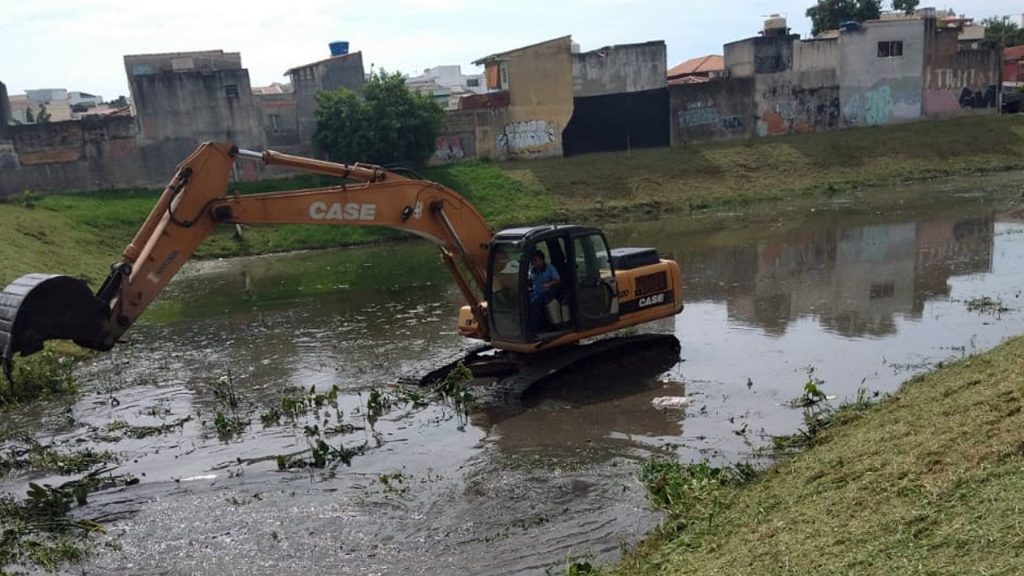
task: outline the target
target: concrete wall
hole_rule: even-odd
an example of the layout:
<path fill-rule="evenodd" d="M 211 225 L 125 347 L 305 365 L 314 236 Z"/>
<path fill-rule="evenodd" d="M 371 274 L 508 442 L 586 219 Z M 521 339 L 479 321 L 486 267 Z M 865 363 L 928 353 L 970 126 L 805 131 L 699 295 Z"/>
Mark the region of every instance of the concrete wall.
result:
<path fill-rule="evenodd" d="M 748 136 L 753 135 L 756 119 L 753 94 L 756 81 L 750 77 L 714 79 L 704 83 L 675 85 L 669 86 L 671 141 L 673 145 L 718 139 Z"/>
<path fill-rule="evenodd" d="M 6 137 L 7 127 L 11 120 L 12 114 L 6 86 L 4 83 L 0 82 L 0 140 L 2 140 Z"/>
<path fill-rule="evenodd" d="M 920 118 L 922 111 L 922 100 L 926 20 L 887 20 L 869 23 L 858 30 L 842 33 L 839 40 L 840 52 L 839 80 L 843 122 L 847 126 L 867 126 L 887 124 Z M 902 57 L 879 57 L 879 42 L 902 41 Z"/>
<path fill-rule="evenodd" d="M 236 52 L 226 53 L 221 50 L 135 55 L 124 55 L 124 61 L 126 73 L 129 78 L 133 76 L 175 72 L 194 71 L 236 70 L 242 68 L 240 53 Z"/>
<path fill-rule="evenodd" d="M 795 41 L 793 47 L 793 70 L 800 72 L 827 71 L 834 71 L 838 69 L 840 64 L 840 46 L 837 38 L 830 39 Z"/>
<path fill-rule="evenodd" d="M 665 42 L 655 41 L 646 43 L 611 46 L 584 53 L 573 54 L 573 91 L 576 98 L 660 89 L 666 87 L 667 59 Z"/>
<path fill-rule="evenodd" d="M 363 63 L 361 52 L 356 52 L 295 68 L 288 71 L 294 91 L 296 106 L 298 143 L 303 153 L 311 153 L 313 137 L 316 130 L 315 112 L 316 108 L 316 93 L 320 91 L 330 91 L 343 87 L 360 93 L 365 82 Z"/>
<path fill-rule="evenodd" d="M 161 186 L 169 180 L 176 165 L 185 156 L 175 156 L 173 150 L 164 151 L 161 144 L 145 150 L 136 143 L 136 125 L 132 117 L 89 117 L 80 121 L 53 122 L 9 127 L 10 145 L 0 144 L 0 198 L 26 190 L 58 192 L 77 190 L 88 190 L 121 186 Z"/>
<path fill-rule="evenodd" d="M 495 138 L 496 158 L 524 158 L 562 156 L 562 132 L 570 121 L 573 110 L 573 87 L 571 38 L 565 37 L 507 53 L 502 58 L 507 66 L 509 87 L 508 121 Z M 483 148 L 478 141 L 478 149 Z"/>
<path fill-rule="evenodd" d="M 961 51 L 956 31 L 936 29 L 933 22 L 928 23 L 927 54 L 925 62 L 923 105 L 923 113 L 932 118 L 970 114 L 998 112 L 998 89 L 1001 83 L 1001 51 L 997 49 L 974 49 Z"/>
<path fill-rule="evenodd" d="M 574 113 L 563 134 L 563 151 L 566 156 L 588 153 L 618 151 L 636 148 L 667 147 L 670 143 L 669 98 L 667 87 L 657 89 L 574 98 Z"/>
<path fill-rule="evenodd" d="M 197 71 L 136 75 L 129 78 L 130 86 L 140 131 L 141 145 L 170 140 L 188 140 L 194 145 L 204 141 L 226 141 L 235 143 L 242 147 L 259 149 L 265 146 L 260 112 L 253 97 L 247 69 L 232 69 L 206 73 Z"/>
<path fill-rule="evenodd" d="M 725 44 L 723 48 L 725 65 L 728 75 L 734 78 L 750 77 L 754 75 L 754 66 L 755 48 L 753 38 L 746 39 Z"/>
<path fill-rule="evenodd" d="M 777 73 L 792 69 L 794 64 L 794 42 L 799 38 L 798 34 L 785 36 L 753 37 L 724 45 L 724 56 L 726 69 L 731 77 L 748 77 L 757 74 L 766 74 Z"/>
<path fill-rule="evenodd" d="M 263 128 L 266 139 L 266 145 L 277 150 L 294 150 L 300 143 L 298 131 L 297 103 L 294 93 L 283 93 L 279 94 L 265 94 L 255 95 L 256 101 L 261 111 Z"/>
<path fill-rule="evenodd" d="M 435 141 L 435 153 L 430 160 L 430 164 L 440 164 L 475 158 L 500 158 L 503 151 L 498 148 L 498 136 L 503 133 L 509 121 L 508 108 L 504 107 L 459 110 L 447 112 L 441 134 Z"/>
<path fill-rule="evenodd" d="M 841 122 L 840 93 L 835 69 L 825 70 L 791 71 L 756 76 L 754 100 L 756 117 L 756 135 L 764 136 L 823 131 L 838 128 Z"/>

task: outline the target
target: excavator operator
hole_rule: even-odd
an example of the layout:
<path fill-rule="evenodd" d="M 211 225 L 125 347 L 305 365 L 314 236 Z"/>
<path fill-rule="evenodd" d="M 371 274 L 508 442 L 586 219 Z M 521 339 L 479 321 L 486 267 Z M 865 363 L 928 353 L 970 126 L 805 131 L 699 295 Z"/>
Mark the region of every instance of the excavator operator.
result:
<path fill-rule="evenodd" d="M 556 288 L 560 285 L 561 281 L 559 274 L 553 265 L 547 264 L 544 252 L 538 249 L 531 254 L 531 268 L 530 275 L 531 285 L 529 319 L 529 329 L 535 334 L 541 331 L 544 323 L 545 306 L 556 296 Z"/>

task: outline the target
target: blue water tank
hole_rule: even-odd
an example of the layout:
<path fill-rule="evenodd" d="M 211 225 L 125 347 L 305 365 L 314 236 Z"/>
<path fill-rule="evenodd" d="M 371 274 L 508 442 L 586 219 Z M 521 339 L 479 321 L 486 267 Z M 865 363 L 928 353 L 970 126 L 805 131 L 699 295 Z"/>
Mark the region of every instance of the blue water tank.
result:
<path fill-rule="evenodd" d="M 349 51 L 349 41 L 337 41 L 329 43 L 330 52 L 332 57 L 346 55 Z"/>

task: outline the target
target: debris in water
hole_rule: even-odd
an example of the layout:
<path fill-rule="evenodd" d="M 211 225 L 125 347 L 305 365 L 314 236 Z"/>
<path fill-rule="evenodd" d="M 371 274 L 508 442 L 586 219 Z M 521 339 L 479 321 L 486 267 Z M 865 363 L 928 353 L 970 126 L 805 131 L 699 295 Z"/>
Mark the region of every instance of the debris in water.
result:
<path fill-rule="evenodd" d="M 682 396 L 667 396 L 665 397 L 657 397 L 652 400 L 652 405 L 658 409 L 679 409 L 684 408 L 690 404 L 692 400 L 690 397 Z"/>

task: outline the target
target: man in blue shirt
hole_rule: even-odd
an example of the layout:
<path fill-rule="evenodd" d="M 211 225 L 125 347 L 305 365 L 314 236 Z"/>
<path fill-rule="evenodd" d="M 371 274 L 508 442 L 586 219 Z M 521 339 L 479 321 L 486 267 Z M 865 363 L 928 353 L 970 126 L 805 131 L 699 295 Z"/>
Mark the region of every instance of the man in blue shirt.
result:
<path fill-rule="evenodd" d="M 555 267 L 546 263 L 544 252 L 535 249 L 531 255 L 531 263 L 530 278 L 531 284 L 529 318 L 529 325 L 530 331 L 536 334 L 540 331 L 544 323 L 544 309 L 546 304 L 555 297 L 555 290 L 561 283 L 560 277 Z"/>

